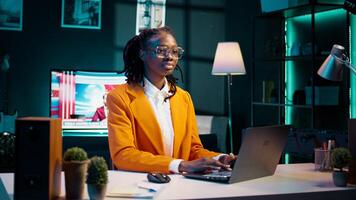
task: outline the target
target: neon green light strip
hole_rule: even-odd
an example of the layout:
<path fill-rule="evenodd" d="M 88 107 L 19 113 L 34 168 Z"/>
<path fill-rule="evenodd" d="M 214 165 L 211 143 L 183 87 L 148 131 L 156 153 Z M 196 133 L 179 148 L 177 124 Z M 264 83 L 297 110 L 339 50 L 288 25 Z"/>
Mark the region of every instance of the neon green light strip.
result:
<path fill-rule="evenodd" d="M 290 162 L 290 158 L 289 153 L 285 153 L 284 157 L 285 163 L 285 164 L 289 164 Z"/>
<path fill-rule="evenodd" d="M 350 19 L 350 59 L 352 64 L 356 64 L 354 62 L 355 59 L 356 61 L 356 48 L 355 50 L 356 44 L 356 37 L 352 37 L 353 34 L 356 33 L 356 16 L 351 14 Z M 352 73 L 350 73 L 350 118 L 356 118 L 356 75 Z"/>
<path fill-rule="evenodd" d="M 293 93 L 295 89 L 294 82 L 294 63 L 292 62 L 285 62 L 285 103 L 288 104 L 292 104 L 293 97 Z M 294 19 L 287 19 L 285 22 L 286 39 L 285 37 L 286 44 L 286 56 L 290 56 L 290 50 L 292 46 L 296 39 L 295 35 L 296 31 L 295 32 L 292 20 Z M 285 106 L 285 124 L 292 124 L 293 107 L 289 106 Z"/>

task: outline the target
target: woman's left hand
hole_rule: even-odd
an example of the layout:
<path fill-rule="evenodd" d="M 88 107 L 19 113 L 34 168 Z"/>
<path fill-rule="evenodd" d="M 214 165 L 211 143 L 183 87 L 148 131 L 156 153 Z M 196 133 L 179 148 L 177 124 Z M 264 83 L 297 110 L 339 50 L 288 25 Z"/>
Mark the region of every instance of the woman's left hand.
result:
<path fill-rule="evenodd" d="M 237 158 L 238 157 L 231 153 L 228 155 L 224 155 L 220 156 L 219 161 L 224 164 L 230 164 L 228 165 L 232 164 L 232 161 L 235 161 Z"/>

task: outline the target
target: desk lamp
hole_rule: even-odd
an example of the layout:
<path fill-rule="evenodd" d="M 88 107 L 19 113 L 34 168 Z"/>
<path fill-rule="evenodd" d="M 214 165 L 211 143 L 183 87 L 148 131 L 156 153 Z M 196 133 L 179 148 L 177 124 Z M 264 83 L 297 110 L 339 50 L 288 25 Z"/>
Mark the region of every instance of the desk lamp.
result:
<path fill-rule="evenodd" d="M 356 74 L 356 68 L 350 62 L 349 58 L 345 55 L 344 51 L 345 49 L 343 46 L 335 44 L 332 49 L 330 54 L 326 59 L 321 66 L 318 71 L 318 74 L 322 77 L 328 80 L 335 81 L 340 81 L 342 80 L 342 76 L 343 66 L 345 66 L 349 68 L 352 72 Z"/>
<path fill-rule="evenodd" d="M 334 44 L 330 54 L 323 63 L 319 69 L 317 73 L 322 77 L 328 80 L 335 81 L 342 81 L 343 67 L 345 66 L 351 70 L 356 75 L 356 67 L 350 63 L 349 59 L 344 52 L 345 48 L 340 45 Z M 352 155 L 352 161 L 349 167 L 349 178 L 348 182 L 356 185 L 356 127 L 356 119 L 349 119 L 348 145 Z M 354 133 L 351 133 L 350 129 L 354 131 Z"/>
<path fill-rule="evenodd" d="M 216 51 L 213 64 L 212 75 L 227 75 L 228 77 L 227 88 L 228 86 L 228 126 L 230 141 L 230 151 L 233 152 L 233 145 L 232 126 L 231 95 L 232 75 L 242 75 L 246 74 L 246 72 L 241 52 L 240 48 L 239 43 L 235 42 L 219 42 Z"/>

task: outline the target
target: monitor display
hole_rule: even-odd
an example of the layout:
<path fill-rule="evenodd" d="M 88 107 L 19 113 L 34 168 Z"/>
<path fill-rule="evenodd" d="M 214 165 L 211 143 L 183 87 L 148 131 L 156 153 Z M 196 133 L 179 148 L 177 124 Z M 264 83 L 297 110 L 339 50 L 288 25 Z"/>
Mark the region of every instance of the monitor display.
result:
<path fill-rule="evenodd" d="M 76 130 L 88 133 L 92 130 L 107 130 L 107 123 L 106 94 L 120 84 L 126 83 L 126 77 L 122 74 L 115 72 L 100 72 L 61 70 L 51 70 L 50 115 L 53 118 L 62 118 L 62 128 L 64 133 L 67 130 Z"/>

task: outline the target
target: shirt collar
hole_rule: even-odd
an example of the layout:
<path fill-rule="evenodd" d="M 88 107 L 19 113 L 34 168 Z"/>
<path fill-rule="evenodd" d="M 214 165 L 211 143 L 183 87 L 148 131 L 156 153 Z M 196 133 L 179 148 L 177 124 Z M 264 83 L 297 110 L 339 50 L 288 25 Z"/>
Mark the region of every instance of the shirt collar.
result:
<path fill-rule="evenodd" d="M 143 90 L 144 88 L 144 93 L 150 97 L 153 97 L 160 93 L 161 94 L 165 97 L 168 97 L 170 94 L 169 89 L 168 82 L 166 78 L 165 79 L 164 87 L 160 90 L 154 85 L 145 77 L 144 78 L 144 83 Z"/>

